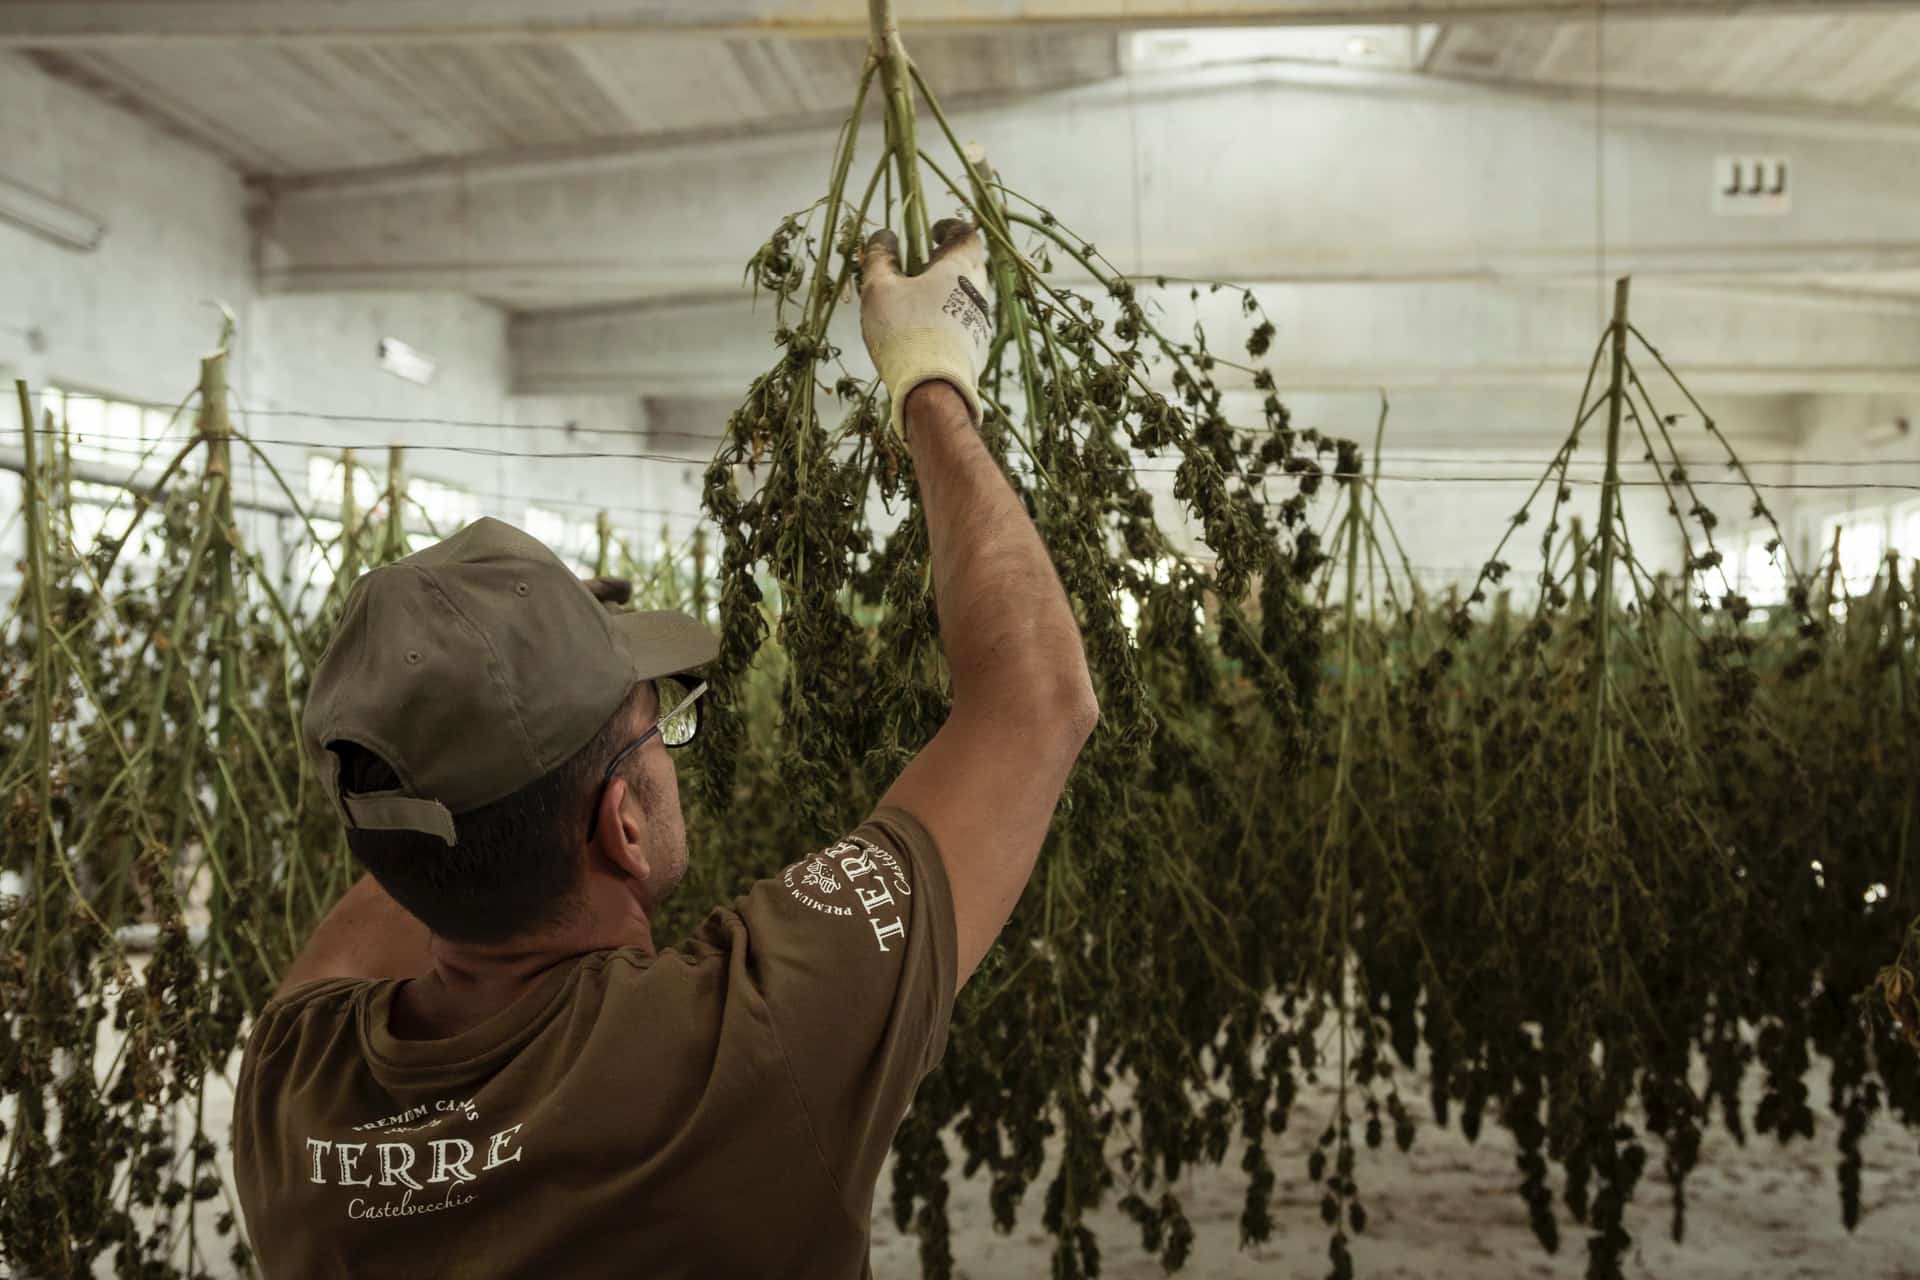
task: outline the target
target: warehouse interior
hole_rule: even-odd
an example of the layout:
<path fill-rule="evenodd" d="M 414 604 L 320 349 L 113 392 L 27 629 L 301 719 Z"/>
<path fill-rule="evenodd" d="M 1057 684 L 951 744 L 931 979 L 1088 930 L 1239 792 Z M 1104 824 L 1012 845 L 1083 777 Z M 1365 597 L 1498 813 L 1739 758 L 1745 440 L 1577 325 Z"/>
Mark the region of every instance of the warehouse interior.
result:
<path fill-rule="evenodd" d="M 1171 335 L 1217 344 L 1221 416 L 1257 432 L 1278 396 L 1293 426 L 1358 443 L 1384 545 L 1349 558 L 1333 483 L 1303 521 L 1336 555 L 1303 591 L 1330 628 L 1302 667 L 1320 672 L 1319 711 L 1356 704 L 1334 622 L 1485 604 L 1524 612 L 1579 577 L 1577 608 L 1612 595 L 1639 628 L 1675 582 L 1716 619 L 1772 624 L 1783 646 L 1842 626 L 1855 598 L 1893 601 L 1885 668 L 1920 661 L 1902 585 L 1920 549 L 1920 4 L 1863 0 L 895 0 L 900 31 L 953 128 L 1047 224 L 1070 227 Z M 138 524 L 177 450 L 206 436 L 209 385 L 250 447 L 233 455 L 231 501 L 258 580 L 331 610 L 343 536 L 359 520 L 395 555 L 492 515 L 541 538 L 581 575 L 697 557 L 699 614 L 724 544 L 706 488 L 750 385 L 784 359 L 791 322 L 750 261 L 789 218 L 814 225 L 872 46 L 864 0 L 0 0 L 0 377 L 23 388 L 0 428 L 0 600 L 34 585 L 28 495 L 34 440 L 55 441 L 73 548 Z M 1592 1269 L 1577 1228 L 1550 1254 L 1526 1207 L 1540 1154 L 1446 1128 L 1444 1101 L 1412 1100 L 1423 1127 L 1395 1171 L 1363 1175 L 1374 1224 L 1363 1241 L 1351 1183 L 1323 1198 L 1323 1112 L 1350 1105 L 1341 1068 L 1301 1069 L 1303 1123 L 1270 1139 L 1273 1238 L 1247 1228 L 1238 1163 L 1258 1123 L 1166 1180 L 1197 1232 L 1186 1274 L 1238 1278 L 1325 1270 L 1328 1222 L 1373 1276 L 1911 1275 L 1904 1209 L 1920 1191 L 1920 1078 L 1908 1060 L 1871 1133 L 1825 1058 L 1765 1103 L 1845 1113 L 1846 1155 L 1732 1127 L 1705 1132 L 1685 1241 L 1651 1156 L 1622 1272 Z M 998 1221 L 1005 1191 L 951 1130 L 922 1139 L 951 1157 L 953 1276 L 1075 1276 L 1042 1179 L 1017 1183 L 1018 1227 Z M 1666 429 L 1664 449 L 1625 447 L 1610 481 L 1603 396 L 1626 278 L 1633 334 L 1677 373 L 1634 424 Z M 1089 1209 L 1112 1277 L 1167 1275 L 1174 1248 L 1119 1207 L 1125 1179 Z M 1218 546 L 1162 453 L 1134 449 L 1139 481 L 1179 548 L 1210 569 Z M 885 1176 L 872 1218 L 874 1275 L 937 1275 L 926 1219 L 889 1213 Z M 1873 768 L 1894 769 L 1916 720 L 1905 683 L 1890 711 L 1843 692 L 1808 722 L 1871 719 Z M 1863 804 L 1876 832 L 1899 827 L 1900 865 L 1845 873 L 1848 910 L 1910 904 L 1905 823 Z M 1106 283 L 1035 230 L 1020 248 L 1112 321 Z M 1639 567 L 1589 586 L 1582 558 L 1613 501 Z M 185 1275 L 252 1275 L 207 1233 L 227 1201 L 208 1192 L 199 1254 L 163 1241 Z M 1697 758 L 1787 806 L 1808 782 L 1762 782 L 1776 727 L 1764 749 Z M 874 378 L 850 289 L 830 322 L 839 367 L 863 384 Z M 851 171 L 885 173 L 879 93 L 866 99 Z M 32 855 L 0 868 L 0 903 L 34 903 L 49 881 Z M 195 954 L 221 944 L 207 881 L 184 880 Z M 110 561 L 133 591 L 176 571 L 136 541 Z M 1137 640 L 1146 596 L 1179 578 L 1138 564 L 1120 614 Z M 202 1129 L 225 1144 L 232 1083 L 209 1068 Z M 143 964 L 165 928 L 143 918 L 115 934 Z M 1915 990 L 1919 925 L 1884 971 Z M 900 528 L 906 504 L 869 495 L 874 530 Z M 1238 362 L 1256 319 L 1272 324 L 1255 371 Z M 1178 1088 L 1228 1073 L 1196 1049 Z M 1561 494 L 1544 542 L 1522 507 Z M 1070 1124 L 1034 1136 L 1052 1174 Z M 954 193 L 929 189 L 931 218 L 965 214 Z M 1693 836 L 1695 808 L 1647 804 Z M 1177 399 L 1176 369 L 1160 363 L 1142 376 Z M 1791 848 L 1822 889 L 1843 875 Z M 1810 609 L 1794 575 L 1810 569 L 1826 589 Z M 1764 1036 L 1764 1013 L 1741 1009 L 1743 1044 Z M 1705 838 L 1700 862 L 1752 852 Z"/>
<path fill-rule="evenodd" d="M 1209 26 L 1185 25 L 1188 4 L 922 5 L 902 9 L 920 64 L 953 106 L 957 128 L 1125 271 L 1253 287 L 1277 327 L 1274 373 L 1297 422 L 1370 438 L 1382 390 L 1393 401 L 1385 447 L 1457 475 L 1500 477 L 1462 504 L 1410 481 L 1388 489 L 1435 585 L 1471 572 L 1500 529 L 1499 495 L 1557 447 L 1619 274 L 1636 278 L 1636 324 L 1673 353 L 1763 479 L 1833 482 L 1793 496 L 1794 539 L 1824 546 L 1849 511 L 1900 505 L 1849 486 L 1911 462 L 1920 328 L 1920 173 L 1912 158 L 1920 96 L 1920 18 L 1890 4 L 1601 6 L 1600 19 L 1559 5 L 1428 5 L 1429 23 L 1324 25 L 1314 3 L 1208 5 Z M 10 4 L 4 7 L 7 206 L 0 367 L 31 382 L 126 404 L 176 405 L 220 329 L 215 300 L 236 316 L 234 388 L 257 437 L 360 447 L 486 445 L 516 453 L 627 452 L 704 460 L 746 382 L 765 365 L 773 320 L 753 305 L 742 264 L 782 217 L 815 197 L 864 49 L 857 4 L 638 7 L 368 3 Z M 449 487 L 448 508 L 534 519 L 581 552 L 603 507 L 635 538 L 697 522 L 697 463 L 417 453 L 409 473 Z M 1790 211 L 1742 214 L 1714 196 L 1730 157 L 1790 165 Z M 1860 564 L 1914 535 L 1889 514 L 1855 538 Z M 389 339 L 429 362 L 424 385 L 381 366 Z M 312 446 L 271 446 L 303 476 Z"/>

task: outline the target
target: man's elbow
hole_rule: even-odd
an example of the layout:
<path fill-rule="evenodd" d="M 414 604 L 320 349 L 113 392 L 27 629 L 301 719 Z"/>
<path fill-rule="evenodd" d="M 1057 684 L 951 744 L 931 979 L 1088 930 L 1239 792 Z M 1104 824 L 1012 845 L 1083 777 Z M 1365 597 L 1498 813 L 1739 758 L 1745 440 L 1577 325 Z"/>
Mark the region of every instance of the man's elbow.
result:
<path fill-rule="evenodd" d="M 1003 665 L 980 680 L 956 681 L 954 713 L 993 726 L 997 732 L 1014 734 L 1024 743 L 1060 747 L 1075 757 L 1093 734 L 1101 713 L 1087 664 L 1082 655 L 1074 651 L 1070 660 L 1034 661 Z"/>
<path fill-rule="evenodd" d="M 1091 737 L 1097 726 L 1101 715 L 1098 699 L 1089 680 L 1081 682 L 1076 691 L 1063 708 L 1063 717 L 1076 735 L 1079 743 L 1083 745 Z"/>
<path fill-rule="evenodd" d="M 1090 680 L 1083 669 L 1076 678 L 1064 681 L 1054 689 L 1043 704 L 1045 722 L 1058 735 L 1062 744 L 1076 756 L 1093 734 L 1100 717 L 1100 707 Z"/>
<path fill-rule="evenodd" d="M 1076 757 L 1098 725 L 1100 708 L 1082 646 L 1078 642 L 1060 651 L 1049 661 L 1031 667 L 1022 682 L 1026 687 L 1028 700 L 1042 722 L 1036 729 L 1049 732 Z"/>

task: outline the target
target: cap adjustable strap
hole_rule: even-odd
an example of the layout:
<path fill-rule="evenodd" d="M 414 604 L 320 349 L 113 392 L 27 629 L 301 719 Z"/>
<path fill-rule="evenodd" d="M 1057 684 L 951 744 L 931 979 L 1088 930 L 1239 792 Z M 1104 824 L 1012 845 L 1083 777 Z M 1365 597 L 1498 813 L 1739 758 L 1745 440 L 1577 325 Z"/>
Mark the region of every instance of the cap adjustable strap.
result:
<path fill-rule="evenodd" d="M 385 830 L 411 830 L 439 836 L 449 847 L 456 844 L 453 816 L 447 808 L 437 801 L 406 796 L 397 792 L 341 796 L 343 805 L 352 824 L 359 828 Z"/>
<path fill-rule="evenodd" d="M 321 752 L 319 758 L 325 774 L 325 793 L 343 820 L 351 825 L 353 820 L 347 813 L 342 799 L 344 790 L 341 783 L 341 761 L 337 752 L 329 749 Z"/>

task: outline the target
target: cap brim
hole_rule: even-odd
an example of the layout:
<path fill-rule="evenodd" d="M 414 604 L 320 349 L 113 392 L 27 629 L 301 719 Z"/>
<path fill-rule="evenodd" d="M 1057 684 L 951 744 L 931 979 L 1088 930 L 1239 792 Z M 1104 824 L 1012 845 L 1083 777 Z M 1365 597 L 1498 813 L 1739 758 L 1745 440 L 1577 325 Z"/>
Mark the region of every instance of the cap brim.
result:
<path fill-rule="evenodd" d="M 635 680 L 649 680 L 697 670 L 713 661 L 718 651 L 718 638 L 697 620 L 676 611 L 648 611 L 615 614 L 609 619 L 617 641 L 633 660 Z"/>

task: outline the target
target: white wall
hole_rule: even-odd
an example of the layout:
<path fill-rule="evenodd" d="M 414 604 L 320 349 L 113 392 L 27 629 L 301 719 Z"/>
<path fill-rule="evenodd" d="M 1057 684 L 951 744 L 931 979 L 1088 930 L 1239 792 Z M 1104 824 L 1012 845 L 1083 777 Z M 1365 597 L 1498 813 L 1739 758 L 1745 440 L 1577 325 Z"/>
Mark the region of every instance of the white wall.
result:
<path fill-rule="evenodd" d="M 455 294 L 263 295 L 256 286 L 245 185 L 221 160 L 10 55 L 0 55 L 0 176 L 99 217 L 108 232 L 91 254 L 63 247 L 0 223 L 0 371 L 129 399 L 175 402 L 187 391 L 220 326 L 209 300 L 227 301 L 240 321 L 232 381 L 255 437 L 288 443 L 267 446 L 303 498 L 308 454 L 352 445 L 377 471 L 390 443 L 408 444 L 407 473 L 467 488 L 493 513 L 523 522 L 531 502 L 587 520 L 605 506 L 630 543 L 653 546 L 663 525 L 680 537 L 695 523 L 702 465 L 732 403 L 724 398 L 641 399 L 638 395 L 513 396 L 506 315 L 494 306 Z M 1431 584 L 1472 575 L 1490 552 L 1527 488 L 1515 478 L 1537 474 L 1564 432 L 1576 387 L 1558 390 L 1396 393 L 1388 474 L 1452 473 L 1451 482 L 1386 481 L 1382 495 L 1417 571 Z M 1886 459 L 1862 438 L 1869 425 L 1901 415 L 1920 420 L 1920 405 L 1870 397 L 1750 396 L 1714 403 L 1749 458 L 1805 457 L 1807 467 L 1756 467 L 1760 479 L 1864 479 Z M 1299 424 L 1370 442 L 1378 405 L 1370 393 L 1286 392 Z M 1803 554 L 1830 512 L 1891 497 L 1848 491 L 1775 500 Z M 1666 567 L 1679 563 L 1681 542 L 1654 491 L 1629 493 L 1644 560 Z M 374 353 L 382 337 L 400 338 L 437 362 L 432 384 L 420 387 L 378 369 Z M 1749 501 L 1729 490 L 1714 492 L 1725 529 L 1738 530 Z M 1519 579 L 1532 573 L 1530 535 L 1507 557 Z M 240 476 L 257 496 L 270 497 L 272 484 L 257 468 Z M 1822 471 L 1820 458 L 1865 462 L 1865 468 Z M 1920 462 L 1920 438 L 1892 450 Z M 497 456 L 447 451 L 498 449 Z"/>
<path fill-rule="evenodd" d="M 216 345 L 221 319 L 206 303 L 217 298 L 243 311 L 254 298 L 244 189 L 239 175 L 214 157 L 43 73 L 19 54 L 0 54 L 0 177 L 90 214 L 107 225 L 105 236 L 93 252 L 77 252 L 0 221 L 0 366 L 35 383 L 57 382 L 138 399 L 177 399 L 194 374 L 198 358 Z"/>
<path fill-rule="evenodd" d="M 1522 455 L 1510 450 L 1462 450 L 1443 457 L 1390 450 L 1382 452 L 1378 493 L 1381 518 L 1372 523 L 1378 543 L 1372 572 L 1384 603 L 1388 577 L 1404 602 L 1408 577 L 1430 594 L 1473 583 L 1498 548 L 1498 559 L 1509 566 L 1502 581 L 1487 588 L 1488 598 L 1505 589 L 1522 601 L 1537 596 L 1542 537 L 1554 512 L 1555 485 L 1546 486 L 1532 499 L 1526 523 L 1514 529 L 1511 520 L 1525 505 L 1554 454 L 1554 444 L 1544 442 Z M 1636 561 L 1653 577 L 1677 572 L 1684 561 L 1686 541 L 1661 489 L 1646 486 L 1652 470 L 1638 463 L 1622 468 L 1621 510 Z M 1559 510 L 1554 554 L 1557 574 L 1564 574 L 1573 564 L 1566 542 L 1576 520 L 1590 540 L 1598 529 L 1603 456 L 1599 449 L 1582 449 L 1569 471 L 1571 496 Z M 1325 552 L 1335 559 L 1329 567 L 1329 600 L 1337 603 L 1344 589 L 1347 548 L 1338 523 L 1348 498 L 1327 485 L 1315 508 L 1315 528 L 1324 528 Z M 1366 599 L 1367 548 L 1363 532 L 1358 590 Z M 1633 584 L 1623 576 L 1618 584 L 1622 600 L 1633 599 Z M 1724 512 L 1726 505 L 1708 497 L 1709 508 Z"/>
<path fill-rule="evenodd" d="M 1819 564 L 1831 551 L 1830 522 L 1840 517 L 1865 526 L 1880 525 L 1888 547 L 1910 562 L 1920 557 L 1920 457 L 1920 396 L 1807 396 L 1800 400 L 1801 433 L 1794 471 L 1795 483 L 1800 485 L 1782 523 L 1797 562 L 1802 568 Z M 1896 425 L 1903 421 L 1908 425 L 1903 434 Z"/>
<path fill-rule="evenodd" d="M 266 295 L 256 287 L 247 191 L 239 174 L 216 157 L 9 54 L 0 57 L 0 177 L 88 214 L 107 226 L 98 248 L 84 253 L 0 221 L 0 374 L 126 400 L 175 404 L 193 387 L 200 357 L 216 345 L 222 322 L 214 300 L 231 307 L 239 324 L 229 378 L 249 432 L 265 445 L 298 497 L 305 498 L 307 455 L 352 446 L 376 470 L 384 471 L 387 445 L 411 445 L 406 471 L 473 491 L 486 511 L 523 523 L 531 502 L 589 521 L 605 505 L 627 538 L 650 547 L 659 537 L 660 511 L 693 511 L 698 503 L 675 489 L 679 469 L 632 458 L 525 457 L 526 453 L 657 453 L 638 397 L 531 398 L 510 396 L 505 313 L 486 303 L 453 294 Z M 375 353 L 382 338 L 398 337 L 436 362 L 433 380 L 423 387 L 379 369 Z M 273 501 L 277 487 L 262 467 L 241 466 L 241 493 Z M 0 479 L 0 501 L 11 507 L 17 489 Z M 18 453 L 19 436 L 0 436 L 0 451 Z M 450 447 L 500 450 L 499 457 L 453 452 Z M 0 425 L 17 428 L 10 395 Z"/>

